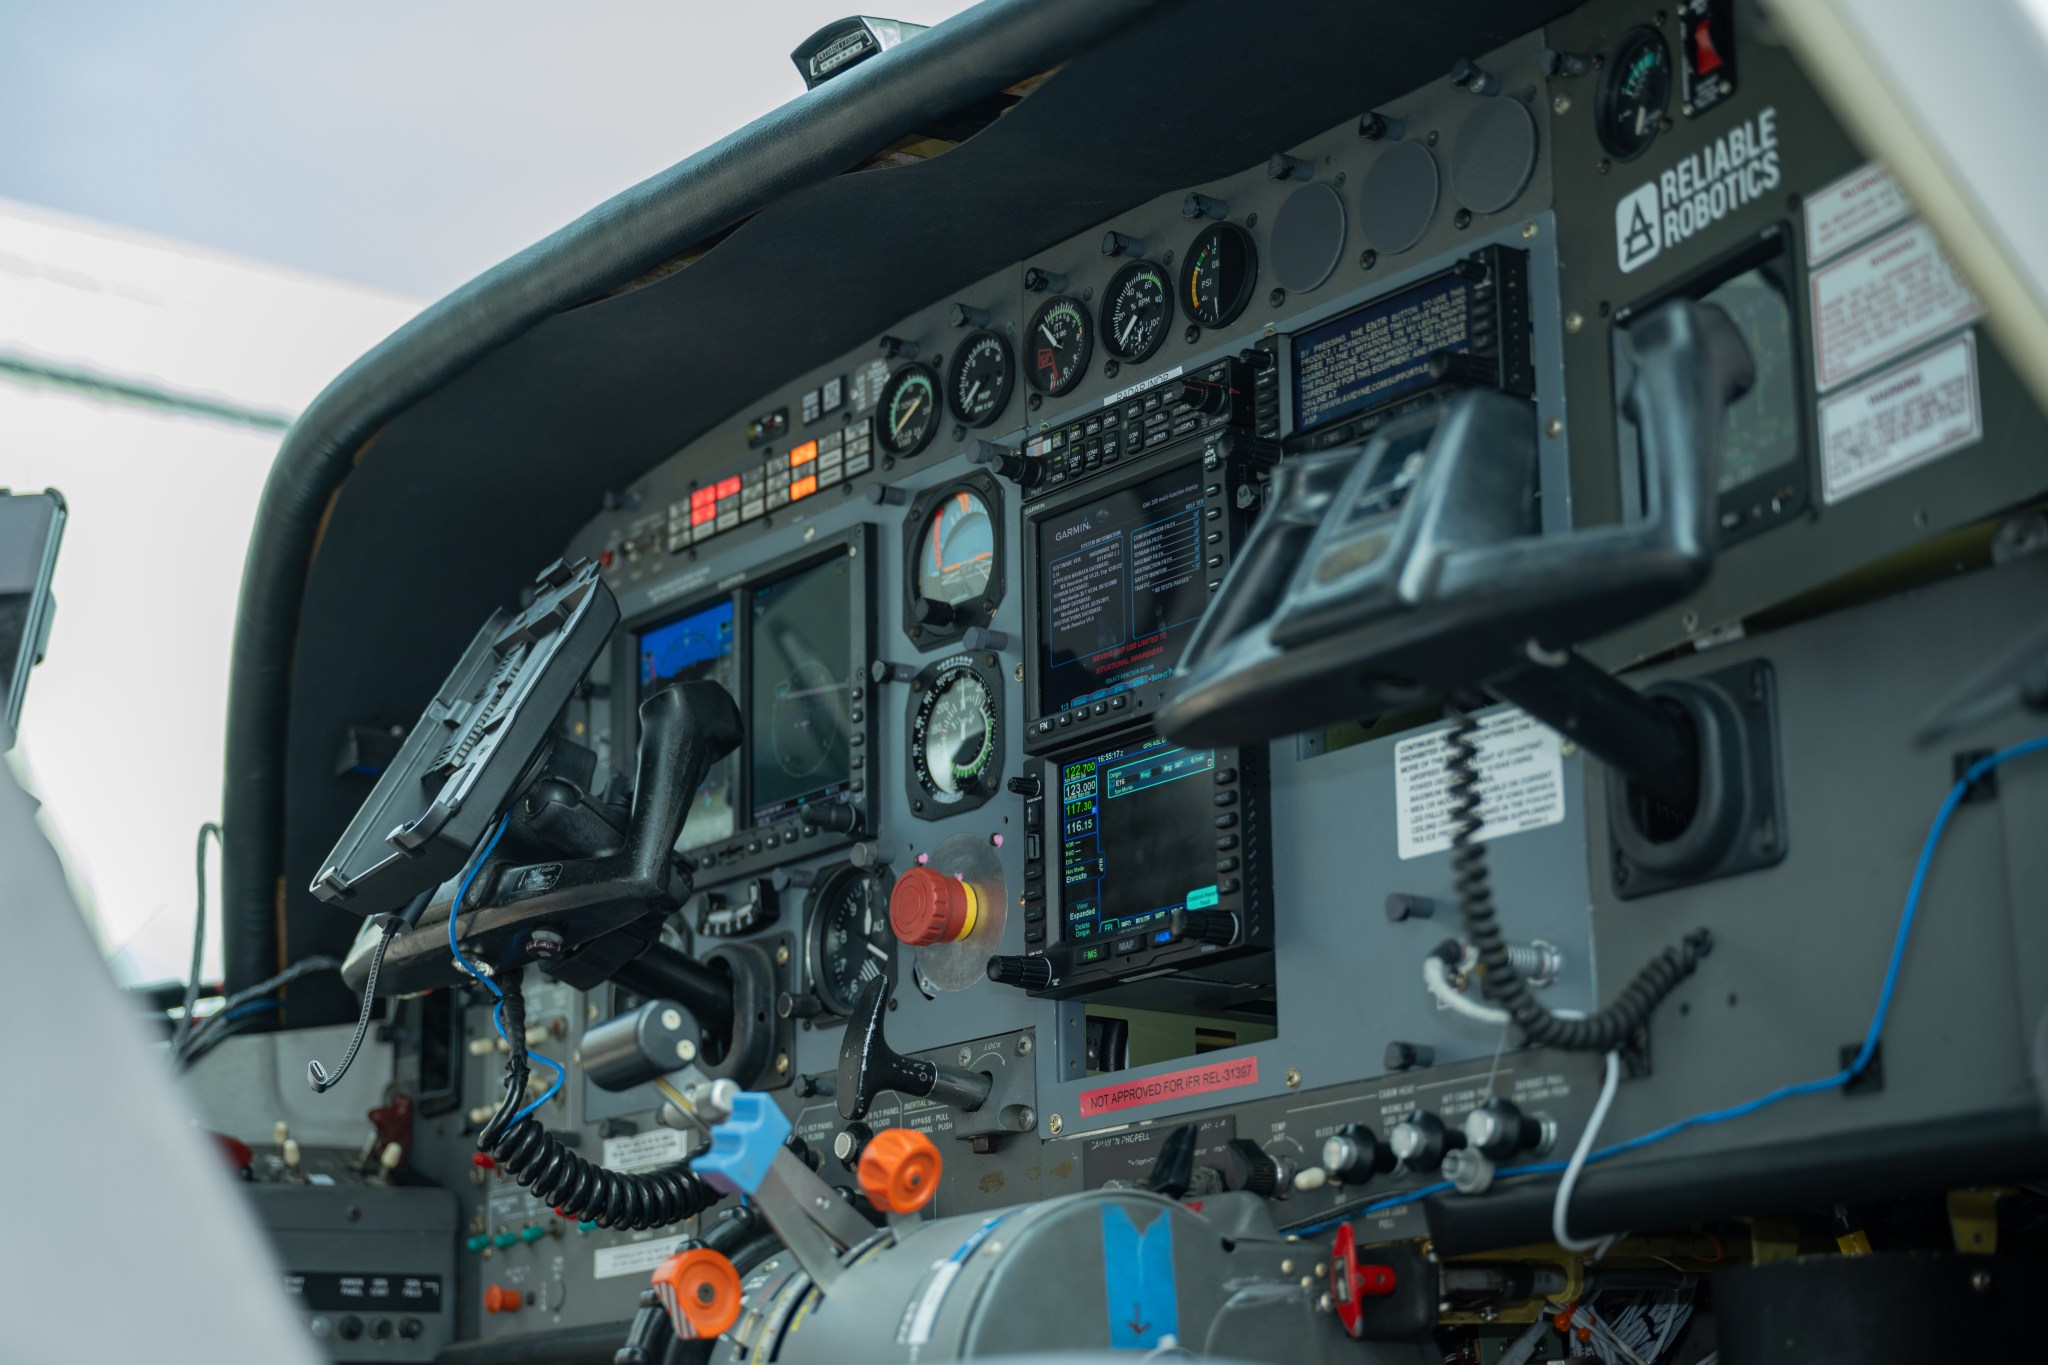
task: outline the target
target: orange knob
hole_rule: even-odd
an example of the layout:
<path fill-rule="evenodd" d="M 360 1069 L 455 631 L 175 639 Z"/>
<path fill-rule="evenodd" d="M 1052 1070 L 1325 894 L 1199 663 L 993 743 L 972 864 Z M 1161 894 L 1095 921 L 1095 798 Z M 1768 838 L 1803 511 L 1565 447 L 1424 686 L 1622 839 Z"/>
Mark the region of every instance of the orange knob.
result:
<path fill-rule="evenodd" d="M 713 1249 L 699 1247 L 680 1252 L 663 1261 L 653 1274 L 652 1284 L 678 1335 L 683 1340 L 713 1339 L 721 1335 L 737 1322 L 742 1308 L 741 1280 L 731 1260 Z"/>
<path fill-rule="evenodd" d="M 905 1214 L 918 1211 L 935 1196 L 942 1167 L 941 1154 L 929 1137 L 920 1132 L 901 1128 L 887 1129 L 870 1141 L 859 1159 L 858 1174 L 862 1189 L 876 1206 L 887 1212 Z"/>
<path fill-rule="evenodd" d="M 912 866 L 900 876 L 892 892 L 889 911 L 891 926 L 899 940 L 914 947 L 961 940 L 971 932 L 978 912 L 975 890 L 962 881 L 928 866 Z"/>
<path fill-rule="evenodd" d="M 484 1295 L 484 1306 L 487 1312 L 492 1314 L 517 1312 L 522 1304 L 522 1297 L 519 1291 L 493 1284 L 486 1288 Z"/>

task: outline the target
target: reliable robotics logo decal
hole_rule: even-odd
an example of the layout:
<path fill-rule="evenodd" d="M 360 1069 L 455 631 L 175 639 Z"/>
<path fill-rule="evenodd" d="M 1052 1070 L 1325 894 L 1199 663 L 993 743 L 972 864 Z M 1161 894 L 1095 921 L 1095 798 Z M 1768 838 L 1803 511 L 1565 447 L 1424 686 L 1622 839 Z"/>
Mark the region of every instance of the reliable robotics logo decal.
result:
<path fill-rule="evenodd" d="M 1619 268 L 1627 274 L 1718 221 L 1727 214 L 1775 189 L 1781 183 L 1775 108 L 1767 107 L 1627 195 L 1617 204 L 1615 222 Z"/>

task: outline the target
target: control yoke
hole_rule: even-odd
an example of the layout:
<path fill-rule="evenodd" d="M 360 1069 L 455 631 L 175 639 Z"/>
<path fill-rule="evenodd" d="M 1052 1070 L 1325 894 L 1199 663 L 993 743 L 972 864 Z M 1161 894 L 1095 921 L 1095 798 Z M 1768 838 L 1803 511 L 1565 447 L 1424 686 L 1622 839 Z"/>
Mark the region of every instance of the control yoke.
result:
<path fill-rule="evenodd" d="M 736 749 L 743 729 L 737 705 L 719 684 L 701 679 L 665 687 L 639 707 L 641 732 L 631 810 L 620 832 L 598 825 L 597 836 L 606 847 L 577 856 L 538 858 L 552 849 L 529 837 L 526 847 L 487 861 L 470 882 L 457 927 L 466 952 L 503 970 L 536 959 L 567 966 L 579 948 L 614 932 L 655 922 L 674 911 L 692 890 L 689 866 L 672 852 L 693 798 L 712 765 Z M 379 984 L 392 991 L 411 991 L 456 980 L 445 920 L 400 934 L 391 945 Z M 694 994 L 668 988 L 702 1008 L 711 996 L 729 994 L 729 985 L 705 979 Z M 513 828 L 541 804 L 527 798 L 539 784 L 530 782 L 511 803 Z M 359 969 L 354 953 L 344 974 Z"/>

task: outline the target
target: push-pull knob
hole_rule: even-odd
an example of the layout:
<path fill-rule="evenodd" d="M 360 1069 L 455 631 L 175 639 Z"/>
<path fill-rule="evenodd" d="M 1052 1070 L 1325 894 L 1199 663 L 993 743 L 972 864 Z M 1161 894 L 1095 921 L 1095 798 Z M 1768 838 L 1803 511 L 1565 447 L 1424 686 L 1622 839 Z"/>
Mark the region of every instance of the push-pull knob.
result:
<path fill-rule="evenodd" d="M 888 981 L 879 975 L 864 985 L 845 1030 L 838 1065 L 836 1103 L 842 1119 L 863 1119 L 877 1096 L 888 1090 L 912 1098 L 930 1098 L 971 1113 L 986 1101 L 993 1086 L 989 1075 L 901 1055 L 888 1045 L 883 1026 L 888 1001 Z"/>

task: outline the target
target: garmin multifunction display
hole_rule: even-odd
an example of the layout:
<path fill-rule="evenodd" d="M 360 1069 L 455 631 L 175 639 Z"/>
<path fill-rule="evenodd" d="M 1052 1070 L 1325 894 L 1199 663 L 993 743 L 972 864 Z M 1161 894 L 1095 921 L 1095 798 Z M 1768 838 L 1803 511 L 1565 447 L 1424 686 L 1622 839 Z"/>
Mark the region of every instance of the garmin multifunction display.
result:
<path fill-rule="evenodd" d="M 1141 687 L 1169 677 L 1208 599 L 1201 576 L 1202 481 L 1199 466 L 1182 466 L 1043 519 L 1035 529 L 1044 577 L 1038 627 L 1038 712 L 1046 714 Z"/>
<path fill-rule="evenodd" d="M 753 824 L 768 824 L 846 791 L 851 775 L 849 736 L 851 727 L 852 690 L 850 561 L 836 558 L 756 590 L 751 596 L 750 767 Z"/>
<path fill-rule="evenodd" d="M 661 688 L 674 683 L 702 679 L 714 680 L 736 697 L 739 693 L 735 652 L 735 608 L 728 597 L 700 611 L 641 633 L 638 638 L 639 699 L 643 701 Z M 676 846 L 680 850 L 693 849 L 731 836 L 737 828 L 738 802 L 735 789 L 739 760 L 736 753 L 712 765 L 693 802 Z"/>
<path fill-rule="evenodd" d="M 1214 750 L 1179 747 L 1164 739 L 1151 738 L 1060 763 L 1060 921 L 1062 937 L 1069 942 L 1164 932 L 1174 910 L 1214 907 L 1219 896 L 1215 876 L 1211 876 Z"/>

